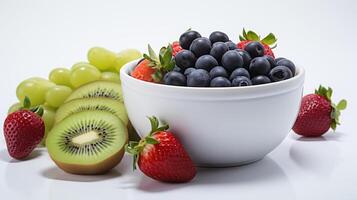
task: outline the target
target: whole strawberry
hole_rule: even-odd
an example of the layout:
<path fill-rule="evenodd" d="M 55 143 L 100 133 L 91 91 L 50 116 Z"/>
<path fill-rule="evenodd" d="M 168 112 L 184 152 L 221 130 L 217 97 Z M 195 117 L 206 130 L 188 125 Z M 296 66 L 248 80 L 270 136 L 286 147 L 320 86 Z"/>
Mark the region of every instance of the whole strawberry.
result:
<path fill-rule="evenodd" d="M 43 110 L 40 106 L 29 110 L 30 106 L 30 100 L 26 97 L 24 101 L 24 109 L 9 114 L 5 120 L 3 128 L 5 140 L 6 142 L 8 151 L 10 156 L 16 159 L 22 159 L 26 158 L 41 141 L 44 136 L 45 131 L 45 127 L 44 122 L 41 117 Z"/>
<path fill-rule="evenodd" d="M 187 182 L 193 179 L 196 173 L 196 169 L 191 159 L 178 139 L 174 135 L 171 131 L 167 131 L 168 125 L 159 127 L 159 123 L 157 117 L 151 117 L 150 120 L 152 128 L 151 132 L 144 138 L 137 142 L 129 142 L 129 143 L 126 149 L 129 153 L 134 155 L 134 170 L 136 167 L 136 163 L 144 174 L 158 181 L 179 183 L 182 182 Z"/>
<path fill-rule="evenodd" d="M 164 74 L 170 71 L 172 71 L 175 66 L 175 61 L 172 55 L 173 51 L 171 44 L 170 44 L 166 47 L 162 47 L 160 50 L 159 56 L 157 56 L 149 44 L 148 47 L 149 55 L 145 54 L 143 55 L 144 59 L 139 62 L 135 69 L 131 72 L 131 76 L 137 79 L 149 82 L 154 82 L 158 83 L 162 81 Z"/>
<path fill-rule="evenodd" d="M 257 41 L 261 43 L 264 47 L 264 55 L 267 55 L 272 57 L 275 58 L 275 56 L 272 50 L 272 49 L 276 47 L 277 46 L 273 44 L 275 44 L 277 40 L 273 33 L 270 33 L 262 39 L 260 39 L 260 36 L 255 33 L 256 32 L 249 30 L 251 31 L 246 32 L 244 28 L 243 30 L 243 34 L 239 36 L 240 41 L 237 45 L 238 48 L 241 49 L 245 49 L 245 46 L 251 42 L 253 41 Z M 274 45 L 271 47 L 269 46 Z"/>
<path fill-rule="evenodd" d="M 182 50 L 184 49 L 180 46 L 180 45 L 178 41 L 176 41 L 171 44 L 173 45 L 171 45 L 173 50 L 172 55 L 175 57 L 177 53 L 181 51 Z"/>
<path fill-rule="evenodd" d="M 310 94 L 303 97 L 299 113 L 295 123 L 293 127 L 294 132 L 300 135 L 307 137 L 318 137 L 326 133 L 331 127 L 334 131 L 340 123 L 339 121 L 340 111 L 345 109 L 347 106 L 347 100 L 342 100 L 336 105 L 331 102 L 332 90 L 331 88 L 326 89 L 325 87 L 321 86 L 316 91 L 315 89 L 315 94 Z"/>

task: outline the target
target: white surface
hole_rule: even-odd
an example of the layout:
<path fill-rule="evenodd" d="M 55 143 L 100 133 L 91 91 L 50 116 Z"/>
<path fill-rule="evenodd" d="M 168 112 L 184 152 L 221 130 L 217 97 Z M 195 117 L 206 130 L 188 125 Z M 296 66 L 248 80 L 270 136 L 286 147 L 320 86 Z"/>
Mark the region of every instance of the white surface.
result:
<path fill-rule="evenodd" d="M 138 172 L 131 172 L 128 158 L 109 175 L 96 177 L 81 177 L 64 174 L 55 167 L 45 152 L 39 151 L 40 155 L 31 160 L 20 162 L 11 161 L 8 157 L 1 138 L 0 157 L 0 199 L 7 199 L 111 199 L 191 199 L 215 199 L 231 197 L 242 199 L 326 199 L 356 199 L 357 170 L 356 152 L 357 152 L 355 124 L 357 115 L 355 103 L 357 99 L 355 90 L 356 62 L 356 35 L 357 1 L 271 1 L 191 1 L 187 0 L 170 2 L 166 1 L 92 1 L 36 1 L 0 0 L 0 55 L 2 74 L 0 88 L 2 92 L 0 109 L 1 119 L 5 118 L 8 106 L 16 101 L 15 88 L 20 81 L 31 76 L 39 76 L 46 77 L 51 69 L 58 66 L 71 66 L 75 61 L 85 60 L 87 49 L 95 45 L 103 46 L 113 50 L 134 47 L 145 50 L 147 42 L 157 48 L 177 38 L 181 32 L 190 27 L 195 28 L 205 35 L 217 29 L 227 32 L 232 39 L 236 39 L 244 26 L 264 34 L 270 31 L 277 34 L 279 46 L 275 51 L 278 56 L 285 56 L 304 66 L 306 70 L 305 91 L 311 91 L 320 84 L 332 86 L 336 92 L 333 98 L 337 100 L 343 97 L 349 100 L 349 108 L 341 114 L 343 124 L 336 133 L 329 133 L 323 138 L 312 141 L 299 140 L 291 134 L 282 144 L 265 159 L 252 165 L 236 168 L 200 170 L 196 178 L 192 183 L 179 185 L 163 184 L 145 178 Z"/>
<path fill-rule="evenodd" d="M 131 122 L 141 137 L 145 137 L 151 127 L 146 116 L 155 116 L 169 124 L 172 131 L 178 136 L 193 160 L 198 166 L 213 167 L 224 167 L 241 165 L 253 162 L 261 159 L 281 143 L 289 132 L 295 121 L 299 109 L 305 74 L 302 68 L 297 67 L 297 75 L 289 80 L 270 84 L 246 87 L 214 88 L 200 88 L 171 86 L 149 83 L 134 78 L 129 75 L 137 65 L 138 60 L 127 64 L 121 70 L 120 74 L 125 105 Z"/>

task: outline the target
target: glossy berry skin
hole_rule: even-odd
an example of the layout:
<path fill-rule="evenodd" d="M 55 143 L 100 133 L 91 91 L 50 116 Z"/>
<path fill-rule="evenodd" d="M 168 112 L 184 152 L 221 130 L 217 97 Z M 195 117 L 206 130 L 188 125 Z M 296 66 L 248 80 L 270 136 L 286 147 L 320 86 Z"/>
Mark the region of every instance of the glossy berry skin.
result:
<path fill-rule="evenodd" d="M 222 56 L 222 60 L 221 61 L 222 65 L 227 71 L 231 72 L 235 70 L 236 68 L 243 67 L 243 59 L 241 55 L 235 50 L 229 50 Z"/>
<path fill-rule="evenodd" d="M 227 45 L 225 43 L 221 42 L 217 42 L 215 43 L 214 43 L 211 49 L 210 54 L 212 56 L 219 62 L 220 62 L 223 55 L 223 54 L 229 50 Z"/>
<path fill-rule="evenodd" d="M 262 56 L 267 59 L 269 61 L 271 68 L 271 69 L 275 67 L 276 66 L 277 66 L 275 59 L 273 57 L 266 55 Z"/>
<path fill-rule="evenodd" d="M 184 75 L 187 76 L 193 71 L 197 69 L 195 68 L 188 68 L 184 71 Z"/>
<path fill-rule="evenodd" d="M 8 115 L 4 123 L 4 128 L 3 130 L 7 146 L 8 151 L 11 157 L 18 159 L 23 159 L 27 157 L 35 148 L 41 141 L 44 136 L 45 131 L 45 127 L 44 122 L 40 116 L 33 112 L 28 110 L 22 110 L 14 112 Z"/>
<path fill-rule="evenodd" d="M 181 51 L 183 49 L 180 45 L 178 41 L 174 41 L 176 42 L 173 42 L 171 46 L 172 48 L 172 55 L 175 57 L 177 53 Z"/>
<path fill-rule="evenodd" d="M 195 177 L 196 173 L 196 169 L 191 159 L 180 142 L 171 132 L 167 131 L 156 132 L 152 137 L 160 143 L 156 144 L 147 144 L 143 151 L 140 154 L 138 160 L 138 165 L 141 171 L 146 175 L 156 180 L 166 182 L 171 182 L 176 183 L 187 182 L 191 180 Z"/>
<path fill-rule="evenodd" d="M 271 68 L 270 65 L 269 61 L 266 58 L 262 57 L 255 57 L 251 62 L 250 67 L 249 65 L 249 70 L 252 75 L 252 76 L 263 75 L 268 75 L 269 72 Z"/>
<path fill-rule="evenodd" d="M 224 77 L 228 78 L 228 74 L 224 67 L 220 66 L 215 66 L 217 67 L 212 68 L 209 73 L 211 78 L 212 79 L 216 77 Z"/>
<path fill-rule="evenodd" d="M 275 58 L 275 56 L 272 50 L 269 46 L 270 45 L 267 45 L 263 43 L 262 42 L 264 49 L 264 55 L 271 56 L 269 57 Z"/>
<path fill-rule="evenodd" d="M 249 54 L 249 53 L 244 50 L 240 49 L 236 49 L 236 51 L 240 54 L 243 59 L 243 67 L 247 69 L 249 69 L 249 66 L 252 59 Z"/>
<path fill-rule="evenodd" d="M 164 77 L 164 84 L 169 85 L 181 86 L 185 86 L 186 84 L 186 78 L 182 73 L 174 71 L 169 71 L 171 72 L 166 73 Z"/>
<path fill-rule="evenodd" d="M 247 70 L 244 68 L 238 68 L 234 70 L 231 74 L 229 78 L 231 81 L 236 77 L 239 76 L 243 76 L 248 78 L 249 79 L 250 79 L 250 75 L 248 71 L 249 70 Z"/>
<path fill-rule="evenodd" d="M 253 85 L 257 85 L 271 83 L 271 81 L 268 77 L 263 75 L 258 75 L 260 76 L 253 77 L 251 80 L 251 81 Z"/>
<path fill-rule="evenodd" d="M 300 135 L 308 137 L 317 137 L 322 135 L 328 131 L 332 120 L 331 117 L 331 113 L 332 109 L 331 104 L 325 97 L 315 94 L 310 94 L 303 97 L 301 103 L 299 114 L 293 127 L 294 132 Z"/>
<path fill-rule="evenodd" d="M 264 55 L 264 46 L 259 42 L 250 42 L 245 46 L 244 50 L 248 52 L 251 57 L 251 58 L 260 57 Z"/>
<path fill-rule="evenodd" d="M 176 65 L 175 66 L 173 70 L 173 71 L 182 72 L 182 69 Z"/>
<path fill-rule="evenodd" d="M 196 59 L 197 61 L 196 57 L 191 51 L 187 50 L 182 50 L 176 55 L 175 60 L 177 66 L 184 70 L 190 67 L 194 67 L 195 65 Z"/>
<path fill-rule="evenodd" d="M 204 55 L 200 57 L 199 57 L 196 62 L 195 65 L 196 68 L 199 69 L 203 69 L 207 71 L 210 71 L 213 67 L 218 66 L 218 62 L 217 61 L 213 56 L 209 55 Z"/>
<path fill-rule="evenodd" d="M 229 37 L 224 33 L 220 31 L 215 31 L 211 33 L 209 37 L 210 40 L 212 44 L 216 42 L 225 42 L 229 41 Z"/>
<path fill-rule="evenodd" d="M 237 47 L 235 43 L 231 41 L 228 41 L 224 43 L 227 45 L 227 46 L 229 50 L 233 50 L 237 49 Z"/>
<path fill-rule="evenodd" d="M 195 57 L 199 57 L 203 55 L 209 54 L 211 49 L 211 43 L 209 39 L 204 37 L 200 37 L 192 41 L 192 42 L 189 49 L 197 56 Z"/>
<path fill-rule="evenodd" d="M 199 69 L 192 71 L 187 77 L 187 86 L 194 87 L 206 87 L 210 85 L 210 78 L 209 74 L 206 70 L 200 69 Z"/>
<path fill-rule="evenodd" d="M 295 64 L 291 61 L 287 59 L 282 59 L 278 61 L 277 60 L 277 65 L 281 66 L 285 66 L 289 68 L 291 71 L 293 75 L 295 75 L 296 69 Z"/>
<path fill-rule="evenodd" d="M 136 67 L 131 73 L 131 76 L 137 79 L 149 82 L 154 82 L 152 74 L 153 75 L 157 70 L 148 65 L 150 64 L 150 62 L 149 60 L 143 59 Z"/>
<path fill-rule="evenodd" d="M 202 36 L 196 31 L 188 31 L 184 33 L 180 36 L 179 41 L 180 46 L 184 49 L 189 49 L 192 42 L 194 40 L 197 38 L 199 38 Z"/>
<path fill-rule="evenodd" d="M 212 79 L 210 83 L 210 86 L 213 87 L 229 87 L 231 86 L 231 82 L 225 77 L 216 77 Z"/>
<path fill-rule="evenodd" d="M 250 79 L 244 76 L 239 76 L 235 77 L 232 81 L 232 86 L 237 87 L 249 86 L 253 84 L 252 83 Z"/>
<path fill-rule="evenodd" d="M 291 71 L 288 67 L 284 66 L 276 66 L 276 67 L 272 69 L 269 73 L 269 78 L 274 82 L 276 82 L 288 79 L 292 77 L 293 77 L 293 75 Z"/>
<path fill-rule="evenodd" d="M 283 57 L 279 57 L 275 59 L 275 63 L 276 63 L 281 60 L 285 59 L 287 59 Z"/>

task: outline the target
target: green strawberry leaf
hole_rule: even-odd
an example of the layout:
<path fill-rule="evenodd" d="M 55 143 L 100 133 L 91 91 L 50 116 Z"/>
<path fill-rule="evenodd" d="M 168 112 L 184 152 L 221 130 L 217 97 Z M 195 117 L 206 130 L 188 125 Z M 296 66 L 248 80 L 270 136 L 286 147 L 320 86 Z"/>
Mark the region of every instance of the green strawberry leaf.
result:
<path fill-rule="evenodd" d="M 155 52 L 150 45 L 148 45 L 148 49 L 149 55 L 152 60 L 158 60 L 158 57 Z"/>
<path fill-rule="evenodd" d="M 268 35 L 261 40 L 261 42 L 267 45 L 273 45 L 277 40 L 274 34 L 273 33 L 269 33 Z"/>
<path fill-rule="evenodd" d="M 243 27 L 243 36 L 244 40 L 247 40 L 247 34 L 245 29 Z"/>
<path fill-rule="evenodd" d="M 330 126 L 333 130 L 334 132 L 336 130 L 337 126 L 336 122 L 334 121 L 332 121 Z"/>
<path fill-rule="evenodd" d="M 156 144 L 160 144 L 158 143 L 160 142 L 155 139 L 151 137 L 146 137 L 145 139 L 148 144 L 154 144 L 152 145 Z"/>
<path fill-rule="evenodd" d="M 346 109 L 347 105 L 347 101 L 344 99 L 342 100 L 338 103 L 336 107 L 338 110 L 342 110 Z"/>
<path fill-rule="evenodd" d="M 241 41 L 245 41 L 246 40 L 243 36 L 239 35 L 239 40 Z"/>
<path fill-rule="evenodd" d="M 260 38 L 256 33 L 252 31 L 248 31 L 247 33 L 247 37 L 245 37 L 249 40 L 255 41 L 259 41 L 260 39 Z"/>
<path fill-rule="evenodd" d="M 29 97 L 27 96 L 25 96 L 23 103 L 23 108 L 28 109 L 31 107 L 31 102 Z"/>

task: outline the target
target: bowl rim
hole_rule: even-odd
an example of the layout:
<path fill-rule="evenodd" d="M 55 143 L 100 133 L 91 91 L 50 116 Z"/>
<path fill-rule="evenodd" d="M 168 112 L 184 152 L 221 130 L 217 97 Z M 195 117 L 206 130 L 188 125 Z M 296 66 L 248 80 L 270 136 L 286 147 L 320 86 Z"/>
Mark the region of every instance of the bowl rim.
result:
<path fill-rule="evenodd" d="M 242 91 L 258 89 L 271 88 L 284 84 L 288 84 L 304 78 L 305 74 L 305 70 L 303 67 L 297 66 L 296 67 L 296 71 L 295 76 L 289 79 L 277 82 L 272 82 L 267 84 L 255 85 L 248 86 L 242 87 L 196 87 L 180 86 L 168 85 L 156 83 L 149 82 L 141 80 L 134 78 L 128 74 L 132 71 L 132 70 L 142 58 L 141 58 L 130 62 L 124 65 L 120 70 L 120 76 L 124 78 L 142 85 L 149 85 L 150 87 L 154 87 L 170 89 L 175 90 L 198 91 L 233 91 Z"/>

